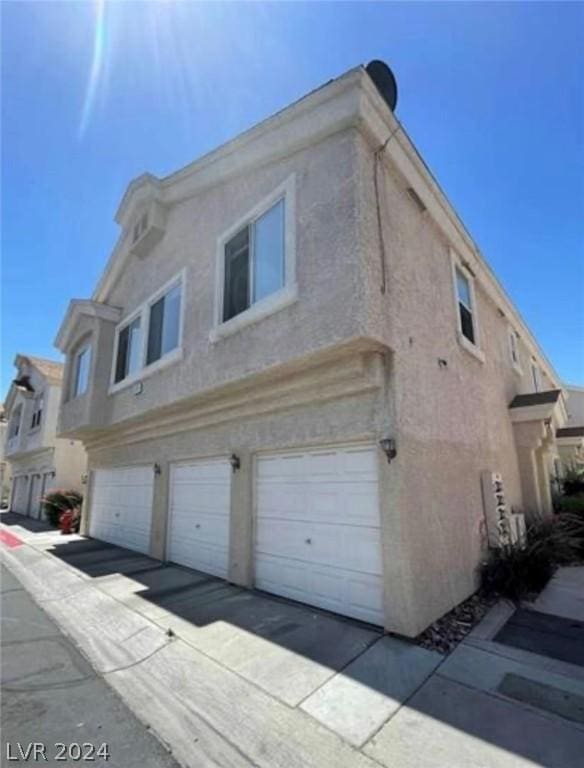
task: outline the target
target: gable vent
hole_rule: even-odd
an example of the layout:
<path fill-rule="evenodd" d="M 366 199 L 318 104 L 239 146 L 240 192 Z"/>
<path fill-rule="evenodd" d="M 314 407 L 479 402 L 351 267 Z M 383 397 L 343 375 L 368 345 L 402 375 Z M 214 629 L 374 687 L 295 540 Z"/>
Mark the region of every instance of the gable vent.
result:
<path fill-rule="evenodd" d="M 146 211 L 142 216 L 136 223 L 133 230 L 133 237 L 132 242 L 136 243 L 138 240 L 146 230 L 148 225 L 148 214 Z"/>

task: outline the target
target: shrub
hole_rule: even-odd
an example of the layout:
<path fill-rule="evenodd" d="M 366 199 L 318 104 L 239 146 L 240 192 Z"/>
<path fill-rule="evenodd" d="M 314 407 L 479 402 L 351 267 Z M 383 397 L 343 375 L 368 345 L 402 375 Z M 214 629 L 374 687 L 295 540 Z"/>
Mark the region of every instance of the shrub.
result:
<path fill-rule="evenodd" d="M 544 588 L 558 566 L 570 564 L 580 561 L 584 555 L 584 519 L 576 515 L 565 513 L 545 520 L 534 518 L 527 526 L 527 543 L 523 549 L 512 547 L 491 551 L 487 560 L 481 567 L 481 584 L 483 592 L 488 596 L 498 595 L 517 601 L 539 592 Z"/>
<path fill-rule="evenodd" d="M 79 508 L 83 500 L 83 496 L 79 492 L 72 490 L 66 490 L 56 489 L 47 493 L 41 500 L 45 512 L 51 525 L 57 527 L 59 523 L 59 519 L 62 512 Z"/>
<path fill-rule="evenodd" d="M 566 469 L 562 481 L 562 485 L 563 491 L 566 496 L 575 496 L 580 494 L 584 494 L 584 469 L 572 465 Z"/>
<path fill-rule="evenodd" d="M 584 520 L 584 493 L 572 496 L 562 496 L 557 501 L 557 508 L 559 513 L 567 513 L 576 515 L 582 517 Z"/>

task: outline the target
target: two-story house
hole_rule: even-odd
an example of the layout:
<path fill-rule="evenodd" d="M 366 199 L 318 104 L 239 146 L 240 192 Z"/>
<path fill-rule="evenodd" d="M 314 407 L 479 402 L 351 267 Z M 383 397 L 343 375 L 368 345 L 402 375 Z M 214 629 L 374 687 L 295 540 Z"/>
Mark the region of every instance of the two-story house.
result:
<path fill-rule="evenodd" d="M 555 431 L 565 423 L 564 397 L 556 374 L 366 69 L 358 66 L 166 179 L 144 174 L 129 185 L 116 215 L 121 234 L 91 299 L 71 301 L 55 343 L 67 358 L 59 428 L 62 436 L 83 440 L 89 456 L 90 478 L 86 525 L 90 535 L 246 585 L 383 626 L 411 637 L 473 591 L 486 536 L 484 473 L 501 473 L 508 506 L 546 514 L 551 508 L 549 473 L 557 449 Z M 88 385 L 81 393 L 75 384 L 84 361 L 89 361 Z"/>
<path fill-rule="evenodd" d="M 7 423 L 5 446 L 5 455 L 13 478 L 9 504 L 12 511 L 40 519 L 42 510 L 41 498 L 49 490 L 56 487 L 83 491 L 87 468 L 87 458 L 82 442 L 68 438 L 57 438 L 56 434 L 58 413 L 61 399 L 61 387 L 64 366 L 60 363 L 31 356 L 17 355 L 15 362 L 17 373 L 11 384 L 5 403 L 5 411 Z"/>

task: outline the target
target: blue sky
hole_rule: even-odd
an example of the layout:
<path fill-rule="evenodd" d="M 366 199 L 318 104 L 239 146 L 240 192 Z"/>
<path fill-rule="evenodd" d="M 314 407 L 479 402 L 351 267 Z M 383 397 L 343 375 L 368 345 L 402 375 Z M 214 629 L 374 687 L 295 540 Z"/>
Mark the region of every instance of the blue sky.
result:
<path fill-rule="evenodd" d="M 58 358 L 52 343 L 70 297 L 89 297 L 118 235 L 113 216 L 129 180 L 146 170 L 164 176 L 356 64 L 380 57 L 391 64 L 399 83 L 398 116 L 564 381 L 584 385 L 584 58 L 581 45 L 584 5 L 575 3 L 308 3 L 107 3 L 87 3 L 2 2 L 2 393 L 9 383 L 16 351 Z"/>

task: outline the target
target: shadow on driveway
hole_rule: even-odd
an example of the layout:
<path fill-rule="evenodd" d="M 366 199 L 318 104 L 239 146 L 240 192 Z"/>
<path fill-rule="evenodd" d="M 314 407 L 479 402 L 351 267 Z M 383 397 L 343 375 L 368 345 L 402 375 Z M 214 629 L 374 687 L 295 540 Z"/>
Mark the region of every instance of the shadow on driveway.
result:
<path fill-rule="evenodd" d="M 135 596 L 191 625 L 178 630 L 193 646 L 288 704 L 302 709 L 386 766 L 412 767 L 423 764 L 436 768 L 449 764 L 484 765 L 513 768 L 519 756 L 532 764 L 560 768 L 579 768 L 584 750 L 584 730 L 537 710 L 459 682 L 434 672 L 441 659 L 407 641 L 384 636 L 379 628 L 253 590 L 244 589 L 208 575 L 164 562 L 93 539 L 73 540 L 63 537 L 49 552 L 90 577 L 100 578 L 100 589 L 119 599 Z M 23 526 L 27 518 L 2 515 L 3 523 Z M 160 610 L 157 622 L 170 621 Z M 437 722 L 448 726 L 437 730 Z"/>

